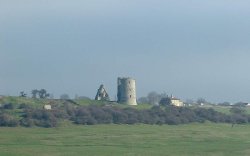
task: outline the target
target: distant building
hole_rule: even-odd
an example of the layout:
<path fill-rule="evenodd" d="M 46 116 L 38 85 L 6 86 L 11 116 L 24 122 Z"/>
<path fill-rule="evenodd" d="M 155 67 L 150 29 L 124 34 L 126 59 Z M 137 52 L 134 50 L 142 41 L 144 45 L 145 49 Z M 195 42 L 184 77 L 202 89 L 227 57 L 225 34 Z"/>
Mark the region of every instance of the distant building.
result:
<path fill-rule="evenodd" d="M 184 104 L 181 100 L 177 98 L 172 95 L 170 97 L 166 97 L 161 99 L 160 102 L 161 105 L 171 105 L 179 107 L 184 106 Z"/>
<path fill-rule="evenodd" d="M 95 100 L 105 100 L 109 101 L 110 99 L 108 94 L 104 87 L 104 85 L 100 85 L 100 86 L 95 97 Z"/>
<path fill-rule="evenodd" d="M 179 99 L 172 96 L 170 98 L 171 102 L 171 105 L 178 106 L 176 107 L 184 106 L 184 103 Z"/>
<path fill-rule="evenodd" d="M 117 84 L 118 85 L 117 92 L 117 97 L 118 101 L 116 102 L 121 103 L 122 103 L 130 105 L 137 105 L 136 96 L 136 83 L 135 79 L 129 78 L 120 78 L 119 76 Z"/>
<path fill-rule="evenodd" d="M 52 109 L 51 105 L 47 104 L 46 106 L 45 104 L 43 108 L 46 110 L 51 110 Z"/>

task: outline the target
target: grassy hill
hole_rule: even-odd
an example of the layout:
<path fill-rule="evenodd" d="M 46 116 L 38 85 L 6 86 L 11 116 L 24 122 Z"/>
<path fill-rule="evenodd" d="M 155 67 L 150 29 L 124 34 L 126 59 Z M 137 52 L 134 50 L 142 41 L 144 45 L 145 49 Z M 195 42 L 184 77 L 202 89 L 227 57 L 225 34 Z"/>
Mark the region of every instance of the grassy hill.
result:
<path fill-rule="evenodd" d="M 52 99 L 36 99 L 25 97 L 6 96 L 4 96 L 0 98 L 0 104 L 12 103 L 13 104 L 17 107 L 19 105 L 23 103 L 27 104 L 33 107 L 40 108 L 42 108 L 45 104 L 57 105 L 62 105 L 65 103 L 71 103 L 76 105 L 85 106 L 93 104 L 98 105 L 104 105 L 106 104 L 115 105 L 122 108 L 129 107 L 131 107 L 141 109 L 148 109 L 152 107 L 152 105 L 146 104 L 141 104 L 136 106 L 132 106 L 124 105 L 113 102 L 99 101 L 88 99 L 70 100 Z"/>
<path fill-rule="evenodd" d="M 89 99 L 71 100 L 50 99 L 38 99 L 19 97 L 10 96 L 6 96 L 1 98 L 0 99 L 0 104 L 12 103 L 17 109 L 20 104 L 24 103 L 35 108 L 44 108 L 42 107 L 46 104 L 50 104 L 53 106 L 63 106 L 63 104 L 68 103 L 74 104 L 80 106 L 85 106 L 94 104 L 97 105 L 112 105 L 117 107 L 124 108 L 130 107 L 138 109 L 149 109 L 153 106 L 149 104 L 140 104 L 136 106 L 130 106 L 116 103 L 112 102 L 98 101 Z M 230 110 L 231 106 L 223 106 L 210 105 L 206 106 L 201 106 L 199 107 L 206 108 L 212 108 L 217 111 L 220 112 L 227 114 L 230 114 Z M 250 114 L 250 107 L 246 107 L 245 109 L 248 114 Z M 196 106 L 194 107 L 198 107 L 200 106 Z"/>
<path fill-rule="evenodd" d="M 0 117 L 0 126 L 25 126 L 30 127 L 34 126 L 51 127 L 57 126 L 59 121 L 64 120 L 71 121 L 78 124 L 103 124 L 107 123 L 126 124 L 144 123 L 147 124 L 178 124 L 207 121 L 225 123 L 236 123 L 241 124 L 250 123 L 249 108 L 236 108 L 232 109 L 233 113 L 230 112 L 230 107 L 226 107 L 211 105 L 187 107 L 176 107 L 168 106 L 154 107 L 148 104 L 141 104 L 134 106 L 119 104 L 115 102 L 101 101 L 97 101 L 88 99 L 78 100 L 42 99 L 36 99 L 21 97 L 0 97 L 1 112 Z M 53 107 L 51 111 L 44 110 L 43 107 L 45 104 L 49 104 Z M 81 106 L 87 106 L 85 107 L 79 107 Z"/>
<path fill-rule="evenodd" d="M 46 104 L 50 104 L 55 106 L 59 106 L 65 104 L 65 103 L 69 103 L 74 104 L 80 106 L 85 106 L 94 104 L 97 105 L 111 105 L 119 107 L 124 108 L 130 107 L 138 109 L 149 109 L 153 106 L 149 104 L 140 104 L 136 106 L 132 106 L 120 104 L 113 102 L 98 101 L 89 99 L 70 100 L 50 99 L 37 99 L 21 97 L 7 96 L 3 96 L 5 97 L 0 98 L 0 104 L 12 103 L 13 104 L 17 107 L 21 104 L 24 103 L 36 108 L 41 108 Z M 225 113 L 226 114 L 230 114 L 230 106 L 223 106 L 209 105 L 207 106 L 201 106 L 199 107 L 206 108 L 212 108 L 219 112 Z M 250 114 L 250 107 L 246 107 L 245 109 L 248 114 Z M 194 107 L 198 107 L 200 106 L 196 106 Z"/>
<path fill-rule="evenodd" d="M 121 124 L 123 125 L 116 124 L 94 125 L 90 126 L 73 124 L 68 120 L 66 121 L 60 120 L 58 126 L 54 128 L 43 128 L 34 126 L 27 128 L 19 126 L 14 128 L 4 127 L 0 127 L 0 155 L 7 156 L 31 156 L 35 155 L 40 156 L 78 155 L 93 156 L 110 156 L 114 155 L 129 156 L 150 156 L 154 155 L 161 156 L 198 156 L 202 155 L 209 156 L 221 156 L 250 155 L 250 124 L 235 125 L 219 123 L 219 124 L 206 122 L 202 124 L 195 123 L 176 125 L 151 125 L 137 124 L 133 125 Z M 147 104 L 135 106 L 130 106 L 107 102 L 84 99 L 85 100 L 68 100 L 46 99 L 36 99 L 17 97 L 1 97 L 0 104 L 5 104 L 10 103 L 14 105 L 14 109 L 3 109 L 17 118 L 21 117 L 23 110 L 18 108 L 24 103 L 35 108 L 42 108 L 44 104 L 50 104 L 56 108 L 69 103 L 76 106 L 99 105 L 111 105 L 122 108 L 131 107 L 138 109 L 148 109 L 153 106 Z M 230 107 L 212 106 L 202 106 L 206 108 L 211 108 L 224 113 L 229 114 Z M 246 108 L 248 112 L 250 108 Z"/>
<path fill-rule="evenodd" d="M 65 107 L 68 106 L 74 107 L 83 106 L 97 105 L 98 106 L 111 106 L 121 108 L 126 108 L 131 107 L 139 110 L 144 109 L 150 109 L 153 105 L 145 104 L 134 106 L 132 106 L 115 103 L 116 102 L 99 101 L 88 99 L 71 100 L 51 99 L 37 99 L 25 97 L 4 96 L 0 98 L 0 109 L 1 113 L 4 113 L 10 115 L 10 116 L 5 117 L 1 117 L 6 119 L 6 121 L 10 121 L 9 120 L 5 118 L 10 118 L 11 121 L 13 116 L 15 121 L 19 121 L 23 119 L 23 115 L 27 113 L 25 112 L 27 107 L 32 108 L 33 108 L 33 110 L 39 109 L 37 110 L 43 110 L 44 105 L 48 104 L 52 106 L 53 111 L 60 111 L 65 110 Z M 11 108 L 6 108 L 6 104 L 9 107 Z M 36 112 L 41 115 L 40 113 Z M 15 124 L 14 124 L 12 125 L 17 125 Z"/>

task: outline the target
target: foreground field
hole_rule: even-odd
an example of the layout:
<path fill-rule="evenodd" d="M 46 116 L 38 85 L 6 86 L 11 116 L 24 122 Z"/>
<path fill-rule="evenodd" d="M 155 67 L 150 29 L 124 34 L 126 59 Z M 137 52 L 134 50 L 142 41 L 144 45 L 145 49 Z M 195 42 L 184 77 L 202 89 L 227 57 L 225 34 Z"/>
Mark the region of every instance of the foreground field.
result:
<path fill-rule="evenodd" d="M 0 155 L 3 156 L 55 156 L 68 155 L 72 156 L 76 155 L 93 156 L 121 156 L 168 156 L 166 155 L 177 156 L 202 156 L 221 156 L 250 155 L 250 125 L 236 125 L 233 127 L 228 124 L 215 124 L 207 123 L 205 124 L 193 124 L 173 126 L 165 125 L 161 126 L 151 125 L 106 125 L 84 126 L 80 126 L 68 124 L 57 128 L 0 128 Z"/>

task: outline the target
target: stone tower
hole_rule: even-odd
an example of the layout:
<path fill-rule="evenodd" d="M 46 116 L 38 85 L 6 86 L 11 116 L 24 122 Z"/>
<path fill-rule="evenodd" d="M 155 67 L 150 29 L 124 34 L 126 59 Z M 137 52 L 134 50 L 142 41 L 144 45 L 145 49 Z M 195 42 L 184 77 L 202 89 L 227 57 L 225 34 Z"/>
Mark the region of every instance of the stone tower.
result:
<path fill-rule="evenodd" d="M 136 98 L 136 83 L 135 79 L 129 78 L 120 78 L 119 76 L 118 81 L 118 89 L 117 93 L 118 103 L 122 103 L 130 105 L 137 105 Z"/>

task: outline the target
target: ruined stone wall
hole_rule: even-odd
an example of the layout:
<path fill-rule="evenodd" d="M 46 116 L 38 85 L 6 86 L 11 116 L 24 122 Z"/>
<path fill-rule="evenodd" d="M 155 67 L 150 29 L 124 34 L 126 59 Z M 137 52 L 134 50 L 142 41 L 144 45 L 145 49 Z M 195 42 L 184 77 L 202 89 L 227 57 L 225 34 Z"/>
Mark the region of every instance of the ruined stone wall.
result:
<path fill-rule="evenodd" d="M 95 97 L 95 100 L 104 100 L 109 101 L 109 99 L 110 101 L 109 96 L 107 92 L 104 87 L 104 85 L 100 85 L 100 86 Z"/>
<path fill-rule="evenodd" d="M 122 103 L 130 105 L 137 105 L 136 98 L 136 81 L 134 79 L 130 78 L 118 78 L 118 91 L 117 93 L 118 103 Z"/>

